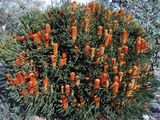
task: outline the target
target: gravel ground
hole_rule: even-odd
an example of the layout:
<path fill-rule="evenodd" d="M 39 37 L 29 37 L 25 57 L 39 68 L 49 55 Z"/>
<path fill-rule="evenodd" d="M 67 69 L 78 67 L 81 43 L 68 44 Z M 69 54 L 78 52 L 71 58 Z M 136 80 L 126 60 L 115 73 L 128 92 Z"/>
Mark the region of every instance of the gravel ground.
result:
<path fill-rule="evenodd" d="M 157 87 L 157 91 L 153 94 L 155 95 L 155 99 L 151 101 L 151 103 L 149 105 L 150 109 L 152 112 L 153 113 L 152 116 L 146 115 L 143 116 L 144 120 L 160 120 L 160 86 L 158 89 Z M 154 73 L 157 78 L 158 81 L 160 81 L 160 68 L 156 69 L 155 69 Z"/>

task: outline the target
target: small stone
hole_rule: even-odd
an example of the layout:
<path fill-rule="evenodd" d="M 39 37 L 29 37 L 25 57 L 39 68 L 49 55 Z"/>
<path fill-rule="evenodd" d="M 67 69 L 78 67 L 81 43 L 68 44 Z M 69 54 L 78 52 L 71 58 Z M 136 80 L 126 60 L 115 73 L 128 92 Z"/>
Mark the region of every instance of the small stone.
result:
<path fill-rule="evenodd" d="M 143 120 L 150 120 L 148 115 L 143 115 Z"/>
<path fill-rule="evenodd" d="M 153 102 L 149 104 L 149 106 L 152 112 L 160 112 L 160 104 L 156 103 L 157 102 Z"/>

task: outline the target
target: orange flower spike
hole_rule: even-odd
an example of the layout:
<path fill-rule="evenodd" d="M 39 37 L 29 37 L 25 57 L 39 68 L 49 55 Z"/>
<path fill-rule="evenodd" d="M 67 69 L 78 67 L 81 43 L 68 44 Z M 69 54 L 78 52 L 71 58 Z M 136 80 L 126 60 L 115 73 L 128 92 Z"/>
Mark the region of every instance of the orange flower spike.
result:
<path fill-rule="evenodd" d="M 59 62 L 59 66 L 63 67 L 66 63 L 65 63 L 64 59 L 60 59 Z"/>
<path fill-rule="evenodd" d="M 105 29 L 104 32 L 104 38 L 107 33 L 108 35 L 108 29 Z"/>
<path fill-rule="evenodd" d="M 48 46 L 49 48 L 49 41 L 50 35 L 47 33 L 45 33 L 44 36 L 44 42 L 47 48 Z"/>
<path fill-rule="evenodd" d="M 50 56 L 51 60 L 53 69 L 54 67 L 55 69 L 56 65 L 57 59 L 55 55 L 52 55 Z"/>
<path fill-rule="evenodd" d="M 29 93 L 33 94 L 33 92 L 36 96 L 37 95 L 39 91 L 38 90 L 38 85 L 37 87 L 38 83 L 36 79 L 36 77 L 34 73 L 30 73 L 29 76 L 30 80 L 27 85 Z"/>
<path fill-rule="evenodd" d="M 105 46 L 108 46 L 109 44 L 109 42 L 111 38 L 110 39 L 110 34 L 106 34 L 105 37 Z"/>
<path fill-rule="evenodd" d="M 108 70 L 108 64 L 104 64 L 103 69 L 104 67 L 104 69 L 105 74 Z"/>
<path fill-rule="evenodd" d="M 100 48 L 100 54 L 101 56 L 104 55 L 105 49 L 105 47 L 101 46 L 100 46 L 99 50 Z"/>
<path fill-rule="evenodd" d="M 6 73 L 6 75 L 5 75 L 8 82 L 10 82 L 12 79 L 12 77 L 10 73 Z"/>
<path fill-rule="evenodd" d="M 118 73 L 118 68 L 119 67 L 115 66 L 114 65 L 113 70 L 115 74 Z"/>
<path fill-rule="evenodd" d="M 99 25 L 98 28 L 98 35 L 101 36 L 103 31 L 103 27 Z"/>
<path fill-rule="evenodd" d="M 133 65 L 133 69 L 132 76 L 134 76 L 138 75 L 139 68 L 135 65 L 134 67 Z"/>
<path fill-rule="evenodd" d="M 123 72 L 119 72 L 119 81 L 121 82 L 124 75 L 124 73 Z"/>
<path fill-rule="evenodd" d="M 70 85 L 66 85 L 65 88 L 65 94 L 68 96 L 70 92 Z"/>
<path fill-rule="evenodd" d="M 122 35 L 122 43 L 125 44 L 126 44 L 126 43 L 128 39 L 128 31 L 127 30 L 123 30 Z"/>
<path fill-rule="evenodd" d="M 141 53 L 145 53 L 146 49 L 148 45 L 145 39 L 142 38 L 141 41 Z"/>
<path fill-rule="evenodd" d="M 37 33 L 36 32 L 33 36 L 33 38 L 36 43 L 40 43 L 41 42 L 41 38 L 39 37 Z"/>
<path fill-rule="evenodd" d="M 12 81 L 13 85 L 15 85 L 19 84 L 19 80 L 17 78 L 13 78 Z"/>
<path fill-rule="evenodd" d="M 123 8 L 121 8 L 119 12 L 121 17 L 123 17 L 125 14 L 125 9 Z"/>
<path fill-rule="evenodd" d="M 39 38 L 40 37 L 41 38 L 42 37 L 42 33 L 43 32 L 39 31 L 37 33 Z"/>
<path fill-rule="evenodd" d="M 49 84 L 47 76 L 46 78 L 45 76 L 42 80 L 42 84 L 43 84 L 44 91 L 47 91 L 48 89 Z"/>
<path fill-rule="evenodd" d="M 110 21 L 110 17 L 112 13 L 111 9 L 110 11 L 109 9 L 106 13 L 106 23 L 109 23 Z"/>
<path fill-rule="evenodd" d="M 53 43 L 53 52 L 55 56 L 58 54 L 58 43 Z"/>
<path fill-rule="evenodd" d="M 92 60 L 95 56 L 95 48 L 91 48 L 91 58 Z"/>
<path fill-rule="evenodd" d="M 118 11 L 116 10 L 113 12 L 114 16 L 117 16 L 118 15 Z"/>
<path fill-rule="evenodd" d="M 116 59 L 117 58 L 112 58 L 112 63 L 114 67 L 117 63 L 116 60 Z"/>
<path fill-rule="evenodd" d="M 45 29 L 46 33 L 50 34 L 51 32 L 51 28 L 50 24 L 46 24 L 45 27 Z"/>
<path fill-rule="evenodd" d="M 100 97 L 96 96 L 94 96 L 94 101 L 96 105 L 96 107 L 99 107 L 100 105 Z"/>
<path fill-rule="evenodd" d="M 23 43 L 26 42 L 26 37 L 25 36 L 21 36 L 21 40 Z"/>
<path fill-rule="evenodd" d="M 103 73 L 100 77 L 100 81 L 101 85 L 106 85 L 106 83 L 108 80 L 108 74 L 107 73 Z"/>
<path fill-rule="evenodd" d="M 112 35 L 113 31 L 112 29 L 109 29 L 109 34 Z"/>
<path fill-rule="evenodd" d="M 132 13 L 129 13 L 127 17 L 127 20 L 130 21 L 131 21 L 133 16 Z"/>
<path fill-rule="evenodd" d="M 128 46 L 126 45 L 123 46 L 123 47 L 125 54 L 127 54 L 129 50 Z"/>
<path fill-rule="evenodd" d="M 65 109 L 68 108 L 69 104 L 68 106 L 68 100 L 66 96 L 62 96 L 62 100 L 61 98 L 63 108 Z"/>
<path fill-rule="evenodd" d="M 75 81 L 76 80 L 76 76 L 75 72 L 71 72 L 70 75 L 70 79 L 71 81 Z"/>
<path fill-rule="evenodd" d="M 90 8 L 88 7 L 85 8 L 87 16 L 90 16 L 92 13 Z"/>
<path fill-rule="evenodd" d="M 120 53 L 120 57 L 119 55 L 120 59 L 120 60 L 124 61 L 125 55 L 124 53 Z"/>
<path fill-rule="evenodd" d="M 91 5 L 90 3 L 93 13 L 96 9 L 97 3 L 95 2 L 91 2 Z"/>
<path fill-rule="evenodd" d="M 25 78 L 21 71 L 20 70 L 17 74 L 17 78 L 18 78 L 20 84 L 24 84 L 25 82 Z"/>
<path fill-rule="evenodd" d="M 136 49 L 137 53 L 141 53 L 141 37 L 138 37 L 136 43 Z"/>
<path fill-rule="evenodd" d="M 37 82 L 36 77 L 37 76 L 33 73 L 30 73 L 29 75 L 30 81 Z"/>
<path fill-rule="evenodd" d="M 30 80 L 27 84 L 27 88 L 29 93 L 32 94 L 34 93 L 34 82 Z"/>
<path fill-rule="evenodd" d="M 84 20 L 84 30 L 86 33 L 89 29 L 90 19 L 86 18 Z"/>
<path fill-rule="evenodd" d="M 114 20 L 114 26 L 113 30 L 115 31 L 118 26 L 118 21 L 116 20 Z"/>
<path fill-rule="evenodd" d="M 62 52 L 62 59 L 68 58 L 67 57 L 67 56 L 66 52 Z"/>
<path fill-rule="evenodd" d="M 119 78 L 120 77 L 116 76 L 115 75 L 114 82 L 111 87 L 112 89 L 112 94 L 114 98 L 118 93 L 119 91 Z"/>
<path fill-rule="evenodd" d="M 90 49 L 91 49 L 90 45 L 86 45 L 84 49 L 85 54 L 89 54 L 90 53 Z"/>
<path fill-rule="evenodd" d="M 32 36 L 35 35 L 31 32 L 28 33 L 30 39 L 31 39 L 35 38 Z"/>
<path fill-rule="evenodd" d="M 25 97 L 28 96 L 28 91 L 26 90 L 20 90 L 20 94 Z"/>
<path fill-rule="evenodd" d="M 97 78 L 94 82 L 94 90 L 99 88 L 100 86 L 100 80 L 98 79 Z"/>
<path fill-rule="evenodd" d="M 61 86 L 61 93 L 64 93 L 64 86 Z"/>
<path fill-rule="evenodd" d="M 71 37 L 73 41 L 74 43 L 76 39 L 77 41 L 77 26 L 72 26 L 71 29 Z"/>

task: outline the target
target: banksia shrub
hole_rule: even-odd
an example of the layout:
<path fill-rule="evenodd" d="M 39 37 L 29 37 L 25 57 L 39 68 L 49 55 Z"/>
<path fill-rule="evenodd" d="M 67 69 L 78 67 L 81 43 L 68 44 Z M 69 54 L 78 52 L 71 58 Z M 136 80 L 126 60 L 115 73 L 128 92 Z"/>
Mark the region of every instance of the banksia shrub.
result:
<path fill-rule="evenodd" d="M 34 12 L 25 14 L 21 19 L 23 26 L 18 32 L 9 39 L 2 43 L 1 48 L 1 58 L 5 63 L 9 65 L 6 74 L 6 87 L 9 93 L 9 96 L 17 106 L 21 106 L 22 114 L 34 114 L 52 119 L 54 118 L 65 119 L 115 119 L 120 118 L 122 119 L 139 118 L 146 107 L 152 89 L 149 89 L 151 78 L 151 51 L 149 44 L 149 36 L 137 22 L 132 19 L 132 14 L 128 12 L 123 8 L 118 11 L 114 11 L 106 8 L 100 3 L 92 2 L 85 6 L 81 6 L 74 2 L 67 6 L 63 6 L 60 8 L 52 8 L 44 13 Z"/>

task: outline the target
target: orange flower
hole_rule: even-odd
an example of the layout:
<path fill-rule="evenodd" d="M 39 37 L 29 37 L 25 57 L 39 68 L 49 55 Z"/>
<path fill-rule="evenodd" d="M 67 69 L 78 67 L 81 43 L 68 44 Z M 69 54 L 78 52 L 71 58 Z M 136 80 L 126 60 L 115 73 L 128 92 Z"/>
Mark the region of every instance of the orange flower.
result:
<path fill-rule="evenodd" d="M 17 65 L 22 66 L 24 63 L 24 59 L 17 58 L 19 59 L 15 59 L 17 60 L 15 61 Z"/>
<path fill-rule="evenodd" d="M 64 93 L 64 86 L 61 86 L 61 93 Z"/>
<path fill-rule="evenodd" d="M 25 82 L 25 78 L 21 71 L 20 70 L 17 74 L 17 78 L 18 78 L 20 84 L 24 84 Z"/>
<path fill-rule="evenodd" d="M 125 56 L 124 53 L 120 53 L 120 60 L 124 60 Z"/>
<path fill-rule="evenodd" d="M 71 37 L 74 42 L 75 42 L 75 41 L 77 38 L 77 26 L 72 26 L 71 29 Z"/>
<path fill-rule="evenodd" d="M 70 92 L 70 85 L 66 85 L 65 88 L 65 94 L 68 96 Z"/>
<path fill-rule="evenodd" d="M 56 65 L 57 59 L 55 55 L 51 55 L 50 58 L 51 58 L 52 66 L 53 68 L 57 66 Z"/>
<path fill-rule="evenodd" d="M 53 51 L 54 55 L 57 55 L 58 53 L 58 43 L 53 43 Z"/>
<path fill-rule="evenodd" d="M 6 73 L 6 75 L 5 75 L 8 82 L 10 82 L 12 79 L 12 77 L 10 73 Z"/>
<path fill-rule="evenodd" d="M 84 21 L 84 30 L 86 33 L 89 29 L 87 28 L 89 28 L 90 20 L 91 19 L 85 18 Z"/>
<path fill-rule="evenodd" d="M 33 38 L 36 43 L 40 43 L 41 42 L 41 38 L 39 37 L 37 33 L 35 33 L 34 35 L 33 33 Z"/>
<path fill-rule="evenodd" d="M 125 15 L 125 9 L 123 8 L 121 8 L 119 12 L 121 17 Z"/>
<path fill-rule="evenodd" d="M 51 30 L 51 28 L 50 24 L 46 24 L 45 27 L 45 29 L 46 33 L 50 34 Z"/>
<path fill-rule="evenodd" d="M 45 77 L 42 79 L 42 83 L 43 85 L 44 91 L 47 91 L 48 90 L 49 82 L 48 84 L 48 79 L 49 78 Z"/>
<path fill-rule="evenodd" d="M 124 45 L 123 48 L 125 53 L 127 54 L 129 49 L 127 45 Z"/>
<path fill-rule="evenodd" d="M 26 97 L 28 95 L 28 91 L 26 89 L 22 89 L 18 88 L 19 91 L 22 96 Z"/>
<path fill-rule="evenodd" d="M 117 63 L 116 60 L 116 59 L 117 58 L 112 58 L 112 63 L 114 67 Z"/>
<path fill-rule="evenodd" d="M 31 39 L 35 38 L 32 36 L 35 35 L 31 32 L 28 33 L 30 39 Z"/>
<path fill-rule="evenodd" d="M 47 32 L 45 35 L 44 33 L 44 42 L 47 48 L 48 46 L 49 48 L 49 40 L 50 36 Z"/>
<path fill-rule="evenodd" d="M 17 78 L 13 78 L 12 81 L 13 85 L 15 85 L 19 84 L 19 80 Z"/>
<path fill-rule="evenodd" d="M 98 28 L 98 35 L 101 36 L 103 31 L 103 27 L 99 25 Z"/>
<path fill-rule="evenodd" d="M 100 97 L 96 96 L 94 96 L 94 101 L 96 105 L 96 107 L 99 107 L 100 105 Z"/>
<path fill-rule="evenodd" d="M 119 91 L 119 79 L 117 75 L 114 79 L 114 82 L 111 87 L 112 89 L 112 94 L 114 98 L 118 93 Z"/>
<path fill-rule="evenodd" d="M 95 48 L 91 48 L 91 58 L 93 59 L 95 55 Z"/>
<path fill-rule="evenodd" d="M 59 66 L 63 67 L 66 63 L 65 59 L 60 59 L 59 62 Z"/>
<path fill-rule="evenodd" d="M 107 72 L 108 70 L 108 64 L 104 64 L 103 69 L 104 67 L 104 72 Z"/>
<path fill-rule="evenodd" d="M 75 81 L 76 80 L 76 76 L 75 72 L 71 72 L 70 75 L 70 80 Z"/>
<path fill-rule="evenodd" d="M 126 44 L 126 43 L 128 39 L 128 34 L 127 30 L 123 30 L 122 35 L 122 43 L 125 44 Z"/>
<path fill-rule="evenodd" d="M 90 45 L 86 45 L 84 49 L 85 55 L 88 55 L 90 53 L 90 49 L 91 49 Z"/>
<path fill-rule="evenodd" d="M 107 33 L 105 36 L 105 46 L 108 46 L 111 38 L 110 36 L 111 35 Z"/>
<path fill-rule="evenodd" d="M 137 53 L 141 53 L 141 37 L 138 37 L 136 41 L 136 49 Z"/>
<path fill-rule="evenodd" d="M 94 89 L 98 89 L 100 86 L 100 80 L 98 79 L 97 78 L 94 82 Z"/>
<path fill-rule="evenodd" d="M 26 42 L 26 40 L 25 36 L 21 36 L 21 40 L 22 42 Z"/>
<path fill-rule="evenodd" d="M 118 68 L 119 67 L 115 66 L 113 68 L 114 73 L 118 73 Z"/>
<path fill-rule="evenodd" d="M 35 93 L 33 94 L 37 95 L 39 91 L 38 90 L 38 85 L 37 87 L 38 83 L 37 81 L 34 73 L 30 73 L 29 76 L 30 80 L 27 84 L 27 88 L 29 93 L 31 94 Z"/>
<path fill-rule="evenodd" d="M 61 101 L 62 99 L 62 105 L 64 109 L 68 108 L 69 104 L 68 106 L 68 100 L 66 96 L 62 96 Z"/>
<path fill-rule="evenodd" d="M 90 14 L 92 13 L 90 8 L 88 7 L 85 8 L 87 15 L 88 16 L 92 15 Z"/>
<path fill-rule="evenodd" d="M 100 77 L 100 81 L 101 85 L 105 85 L 108 80 L 108 74 L 107 73 L 103 73 Z"/>
<path fill-rule="evenodd" d="M 89 4 L 93 12 L 96 10 L 97 3 L 95 2 L 90 2 Z"/>

